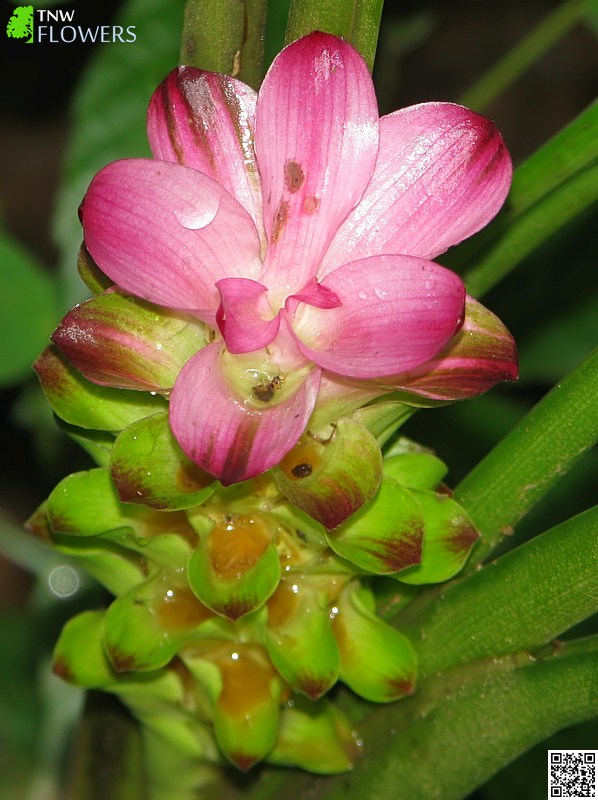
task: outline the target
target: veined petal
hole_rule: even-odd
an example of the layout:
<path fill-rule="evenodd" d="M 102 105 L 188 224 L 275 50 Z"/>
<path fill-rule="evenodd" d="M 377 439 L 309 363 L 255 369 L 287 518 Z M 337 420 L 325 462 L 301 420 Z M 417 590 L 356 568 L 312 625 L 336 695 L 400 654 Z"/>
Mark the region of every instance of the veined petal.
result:
<path fill-rule="evenodd" d="M 269 244 L 264 274 L 260 278 L 275 295 L 286 296 L 301 288 L 315 273 L 322 256 L 340 223 L 358 201 L 370 178 L 375 162 L 378 143 L 378 114 L 373 86 L 366 64 L 356 50 L 339 38 L 318 32 L 302 38 L 290 45 L 276 58 L 265 79 L 258 96 L 255 143 L 264 197 L 264 222 Z"/>
<path fill-rule="evenodd" d="M 280 318 L 278 314 L 271 319 L 272 312 L 266 296 L 267 288 L 258 282 L 242 278 L 227 278 L 218 281 L 216 285 L 220 293 L 221 303 L 216 316 L 218 326 L 230 353 L 239 354 L 261 349 L 271 343 L 278 333 Z"/>
<path fill-rule="evenodd" d="M 306 356 L 322 367 L 337 374 L 360 378 L 378 377 L 412 369 L 438 353 L 455 332 L 462 320 L 465 292 L 461 279 L 454 273 L 434 263 L 407 256 L 377 256 L 347 264 L 327 276 L 323 284 L 340 298 L 342 306 L 325 310 L 303 305 L 297 309 L 292 325 L 300 348 Z"/>
<path fill-rule="evenodd" d="M 180 370 L 187 360 L 206 344 L 206 327 L 195 318 L 149 304 L 116 291 L 109 290 L 73 308 L 63 319 L 52 336 L 52 340 L 87 379 L 101 385 L 128 389 L 158 391 L 171 388 Z"/>
<path fill-rule="evenodd" d="M 403 109 L 380 119 L 380 144 L 378 158 L 372 179 L 359 204 L 340 227 L 325 257 L 320 278 L 348 260 L 384 253 L 402 253 L 432 259 L 484 227 L 500 209 L 509 190 L 512 173 L 511 161 L 501 136 L 491 121 L 461 106 L 448 103 L 426 103 Z"/>
<path fill-rule="evenodd" d="M 401 390 L 435 401 L 451 401 L 465 399 L 481 394 L 500 381 L 515 381 L 518 376 L 518 359 L 516 346 L 512 336 L 501 320 L 481 304 L 468 296 L 466 302 L 464 323 L 458 332 L 437 356 L 404 375 L 399 375 L 393 380 L 384 379 L 384 385 L 395 390 Z"/>
<path fill-rule="evenodd" d="M 255 158 L 254 143 L 255 110 L 257 94 L 252 88 L 229 76 L 200 70 L 193 67 L 181 66 L 171 72 L 154 93 L 150 101 L 147 118 L 148 137 L 154 157 L 159 160 L 179 163 L 198 170 L 212 178 L 232 194 L 251 216 L 259 232 L 263 228 L 260 181 Z"/>
<path fill-rule="evenodd" d="M 226 277 L 257 277 L 261 266 L 259 237 L 249 215 L 227 191 L 209 177 L 182 165 L 141 159 L 129 159 L 111 163 L 97 174 L 89 187 L 82 206 L 82 219 L 86 245 L 91 255 L 105 273 L 121 287 L 132 294 L 165 306 L 195 313 L 207 322 L 213 324 L 213 315 L 219 300 L 215 284 L 218 279 Z"/>
<path fill-rule="evenodd" d="M 250 382 L 260 381 L 258 377 L 246 374 L 259 371 L 246 369 L 247 361 L 244 357 L 227 355 L 221 343 L 213 343 L 201 351 L 188 362 L 179 375 L 171 395 L 170 410 L 171 427 L 180 445 L 190 458 L 226 485 L 253 477 L 275 465 L 291 449 L 305 429 L 315 403 L 321 371 L 307 367 L 297 375 L 286 376 L 284 388 L 272 381 L 249 387 L 245 397 L 227 380 L 226 369 L 230 369 L 234 359 L 238 359 L 239 369 Z"/>

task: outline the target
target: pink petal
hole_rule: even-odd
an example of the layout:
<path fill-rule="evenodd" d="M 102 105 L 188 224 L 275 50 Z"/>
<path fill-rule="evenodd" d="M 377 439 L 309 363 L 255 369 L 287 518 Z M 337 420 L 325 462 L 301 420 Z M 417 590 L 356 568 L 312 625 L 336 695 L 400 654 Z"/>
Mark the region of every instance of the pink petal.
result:
<path fill-rule="evenodd" d="M 225 354 L 221 343 L 213 343 L 202 350 L 188 362 L 179 375 L 171 396 L 170 411 L 171 427 L 181 447 L 191 459 L 226 485 L 253 477 L 277 464 L 296 443 L 306 427 L 316 400 L 321 370 L 315 368 L 309 372 L 294 392 L 277 403 L 264 401 L 264 409 L 258 409 L 254 398 L 249 394 L 243 397 L 230 384 L 224 371 L 230 367 L 231 359 L 239 359 L 242 370 L 244 357 L 232 356 Z"/>
<path fill-rule="evenodd" d="M 154 157 L 159 160 L 179 163 L 198 170 L 212 178 L 232 194 L 251 216 L 259 231 L 263 227 L 261 219 L 262 211 L 260 183 L 253 144 L 257 93 L 240 81 L 225 75 L 200 70 L 192 67 L 180 66 L 171 72 L 153 94 L 148 108 L 147 127 L 149 141 Z"/>
<path fill-rule="evenodd" d="M 334 292 L 322 285 L 312 278 L 304 288 L 299 292 L 293 295 L 287 300 L 286 308 L 292 307 L 293 312 L 299 301 L 318 308 L 328 309 L 340 306 L 341 302 Z"/>
<path fill-rule="evenodd" d="M 325 369 L 337 374 L 359 378 L 378 377 L 412 369 L 437 354 L 455 332 L 462 320 L 465 292 L 461 279 L 455 274 L 434 263 L 407 256 L 377 256 L 348 264 L 329 274 L 323 283 L 340 298 L 342 306 L 328 310 L 322 310 L 305 305 L 298 307 L 292 326 L 303 354 Z"/>
<path fill-rule="evenodd" d="M 511 161 L 501 136 L 491 121 L 461 106 L 448 103 L 426 103 L 398 111 L 380 119 L 380 149 L 373 177 L 360 203 L 341 226 L 326 255 L 320 277 L 349 260 L 385 253 L 402 253 L 432 259 L 485 226 L 501 207 L 509 190 L 512 173 Z"/>
<path fill-rule="evenodd" d="M 464 323 L 459 331 L 436 357 L 406 374 L 384 380 L 384 385 L 393 390 L 402 390 L 435 401 L 451 401 L 465 399 L 481 394 L 500 381 L 515 381 L 518 376 L 518 363 L 517 350 L 512 336 L 502 322 L 484 306 L 472 298 L 467 296 Z"/>
<path fill-rule="evenodd" d="M 104 272 L 123 289 L 137 296 L 169 307 L 193 312 L 211 324 L 219 299 L 215 284 L 218 279 L 226 277 L 257 277 L 261 266 L 259 238 L 250 217 L 231 195 L 213 180 L 192 169 L 175 164 L 138 159 L 113 162 L 100 171 L 93 180 L 83 201 L 82 218 L 86 245 L 93 258 Z"/>
<path fill-rule="evenodd" d="M 218 281 L 216 285 L 221 295 L 221 302 L 216 319 L 229 353 L 240 354 L 260 349 L 271 343 L 278 333 L 280 318 L 277 313 L 272 319 L 272 312 L 266 296 L 266 287 L 256 281 L 240 278 L 228 278 Z"/>
<path fill-rule="evenodd" d="M 255 142 L 262 183 L 264 203 L 264 222 L 269 244 L 265 271 L 260 278 L 280 300 L 301 288 L 315 273 L 321 259 L 339 224 L 358 201 L 372 173 L 378 146 L 378 115 L 373 85 L 365 62 L 349 44 L 336 37 L 321 33 L 313 33 L 291 44 L 276 58 L 265 79 L 258 98 Z"/>

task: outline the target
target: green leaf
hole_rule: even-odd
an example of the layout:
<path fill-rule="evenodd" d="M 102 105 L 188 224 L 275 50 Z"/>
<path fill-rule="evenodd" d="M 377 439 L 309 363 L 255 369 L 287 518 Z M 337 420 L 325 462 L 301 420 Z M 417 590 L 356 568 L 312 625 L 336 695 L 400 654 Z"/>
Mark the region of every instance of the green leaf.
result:
<path fill-rule="evenodd" d="M 217 482 L 189 459 L 179 447 L 170 429 L 167 412 L 162 412 L 145 418 L 125 428 L 116 439 L 111 454 L 111 473 L 120 498 L 123 502 L 138 503 L 157 509 L 174 510 L 189 508 L 202 503 L 213 493 Z"/>
<path fill-rule="evenodd" d="M 379 490 L 373 499 L 361 507 L 351 518 L 327 535 L 328 544 L 335 552 L 362 568 L 377 574 L 392 574 L 419 563 L 422 555 L 423 523 L 421 508 L 412 493 L 391 478 L 383 477 Z"/>
<path fill-rule="evenodd" d="M 483 560 L 526 513 L 554 484 L 598 439 L 598 350 L 596 350 L 569 376 L 553 388 L 461 483 L 455 491 L 455 497 L 464 507 L 482 536 L 473 553 L 474 564 Z"/>
<path fill-rule="evenodd" d="M 326 774 L 343 773 L 351 768 L 358 754 L 358 746 L 349 722 L 339 709 L 324 698 L 314 703 L 297 694 L 282 711 L 276 744 L 265 760 L 269 763 L 278 765 L 295 766 L 317 773 Z"/>
<path fill-rule="evenodd" d="M 425 490 L 412 490 L 423 511 L 424 523 L 424 537 L 421 563 L 400 572 L 395 576 L 399 581 L 413 585 L 437 583 L 448 580 L 461 570 L 479 536 L 473 524 L 461 506 L 448 496 Z"/>
<path fill-rule="evenodd" d="M 104 619 L 104 644 L 115 670 L 119 672 L 155 670 L 168 664 L 184 643 L 195 638 L 197 628 L 210 619 L 212 615 L 175 576 L 168 573 L 158 573 L 114 601 L 109 607 Z"/>
<path fill-rule="evenodd" d="M 102 643 L 102 633 L 105 611 L 86 611 L 70 619 L 63 628 L 54 649 L 53 658 L 53 672 L 68 682 L 87 688 L 100 688 L 108 686 L 116 681 L 117 677 L 108 659 Z"/>
<path fill-rule="evenodd" d="M 149 155 L 145 130 L 146 109 L 152 92 L 169 71 L 177 64 L 180 31 L 184 5 L 183 0 L 176 0 L 166 3 L 161 0 L 131 0 L 121 7 L 115 24 L 136 27 L 137 37 L 135 44 L 106 44 L 96 49 L 90 65 L 86 70 L 73 101 L 72 124 L 73 133 L 66 152 L 64 171 L 53 224 L 56 240 L 60 248 L 64 285 L 64 301 L 67 308 L 85 297 L 74 266 L 81 240 L 81 230 L 76 211 L 94 174 L 107 163 L 116 159 Z"/>
<path fill-rule="evenodd" d="M 302 693 L 314 701 L 330 689 L 337 681 L 339 674 L 339 649 L 331 627 L 329 591 L 334 587 L 335 581 L 307 576 L 282 578 L 279 586 L 268 602 L 268 622 L 264 634 L 264 641 L 270 657 L 277 670 L 295 691 Z M 317 647 L 312 646 L 317 641 Z"/>
<path fill-rule="evenodd" d="M 431 453 L 421 452 L 406 452 L 385 458 L 382 465 L 384 474 L 403 486 L 410 489 L 435 489 L 448 472 L 447 466 L 437 457 Z"/>
<path fill-rule="evenodd" d="M 188 566 L 188 582 L 195 594 L 205 605 L 216 613 L 234 621 L 261 607 L 274 591 L 280 579 L 281 567 L 278 553 L 273 537 L 273 531 L 265 518 L 258 515 L 247 516 L 230 514 L 221 523 L 215 524 L 192 554 Z"/>
<path fill-rule="evenodd" d="M 340 679 L 355 692 L 366 699 L 378 703 L 390 702 L 414 693 L 417 671 L 417 663 L 414 648 L 407 637 L 393 628 L 377 616 L 374 610 L 374 600 L 371 591 L 353 581 L 342 592 L 336 603 L 336 613 L 333 619 L 333 629 L 340 650 Z"/>
<path fill-rule="evenodd" d="M 183 512 L 162 513 L 140 506 L 119 501 L 108 470 L 104 468 L 96 468 L 91 470 L 72 474 L 61 481 L 49 496 L 47 505 L 48 521 L 55 538 L 59 535 L 58 542 L 67 546 L 86 547 L 86 540 L 92 547 L 96 544 L 93 540 L 98 537 L 107 542 L 113 542 L 169 569 L 176 570 L 183 567 L 197 541 L 196 535 Z"/>
<path fill-rule="evenodd" d="M 290 10 L 285 40 L 287 44 L 305 35 L 317 30 L 343 37 L 353 45 L 365 59 L 371 71 L 375 57 L 383 0 L 292 0 Z"/>
<path fill-rule="evenodd" d="M 100 294 L 114 285 L 110 278 L 102 272 L 90 255 L 84 243 L 82 243 L 79 250 L 77 258 L 77 268 L 79 275 L 85 284 L 94 295 Z"/>
<path fill-rule="evenodd" d="M 6 385 L 17 381 L 28 374 L 32 362 L 46 344 L 59 316 L 56 291 L 51 278 L 36 261 L 34 257 L 5 232 L 0 232 L 0 292 L 2 299 L 2 312 L 0 316 L 0 338 L 4 345 L 0 362 L 0 385 Z"/>
<path fill-rule="evenodd" d="M 168 402 L 160 395 L 121 389 L 112 389 L 91 383 L 69 364 L 66 358 L 53 346 L 48 346 L 33 365 L 49 404 L 57 415 L 66 422 L 79 428 L 109 431 L 118 431 L 135 421 L 164 409 Z"/>
<path fill-rule="evenodd" d="M 523 38 L 493 67 L 474 84 L 460 99 L 460 103 L 477 111 L 482 111 L 498 96 L 503 92 L 529 68 L 537 61 L 577 23 L 582 19 L 589 5 L 588 0 L 571 0 L 561 3 L 543 19 L 541 23 Z"/>
<path fill-rule="evenodd" d="M 231 645 L 222 653 L 217 662 L 222 680 L 222 688 L 214 708 L 214 728 L 217 742 L 225 755 L 239 770 L 246 771 L 266 756 L 275 743 L 277 736 L 282 685 L 263 649 L 257 645 L 239 643 Z"/>

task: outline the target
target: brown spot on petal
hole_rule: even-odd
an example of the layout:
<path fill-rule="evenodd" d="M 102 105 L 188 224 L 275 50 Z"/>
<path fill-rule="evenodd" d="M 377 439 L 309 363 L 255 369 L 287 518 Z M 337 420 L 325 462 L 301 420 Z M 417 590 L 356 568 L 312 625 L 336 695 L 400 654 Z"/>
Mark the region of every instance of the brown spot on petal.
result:
<path fill-rule="evenodd" d="M 238 767 L 242 772 L 246 772 L 259 761 L 259 757 L 250 754 L 232 753 L 228 756 L 234 765 Z"/>
<path fill-rule="evenodd" d="M 286 187 L 290 193 L 296 193 L 301 187 L 305 180 L 305 175 L 300 165 L 294 161 L 290 160 L 286 162 L 284 169 L 284 178 Z"/>
<path fill-rule="evenodd" d="M 273 245 L 278 242 L 288 219 L 289 203 L 288 201 L 281 201 L 279 208 L 274 218 L 271 237 Z"/>
<path fill-rule="evenodd" d="M 119 652 L 121 651 L 111 649 L 110 654 L 110 660 L 116 672 L 122 673 L 134 670 L 136 665 L 136 658 L 131 654 L 126 654 Z"/>
<path fill-rule="evenodd" d="M 444 538 L 444 542 L 449 550 L 459 556 L 466 554 L 479 538 L 479 534 L 475 528 L 467 523 L 464 523 L 448 536 Z"/>
<path fill-rule="evenodd" d="M 76 683 L 75 677 L 72 672 L 70 668 L 65 661 L 61 658 L 57 658 L 54 662 L 52 668 L 52 672 L 57 676 L 69 683 Z"/>
<path fill-rule="evenodd" d="M 32 516 L 24 523 L 24 528 L 43 541 L 51 543 L 52 541 L 51 532 L 47 517 L 43 507 L 36 510 Z"/>
<path fill-rule="evenodd" d="M 389 698 L 398 699 L 398 698 L 408 696 L 413 694 L 415 690 L 415 682 L 413 679 L 399 678 L 394 679 L 390 678 L 387 682 L 389 689 Z"/>
<path fill-rule="evenodd" d="M 298 678 L 297 685 L 297 689 L 308 696 L 313 701 L 315 701 L 325 694 L 330 687 L 330 682 L 322 678 L 316 678 L 305 676 Z"/>
<path fill-rule="evenodd" d="M 254 598 L 250 599 L 234 599 L 222 605 L 213 605 L 214 610 L 221 616 L 223 616 L 234 622 L 252 611 L 257 607 L 258 601 Z"/>
<path fill-rule="evenodd" d="M 401 533 L 400 538 L 394 539 L 371 539 L 372 544 L 376 546 L 376 550 L 369 550 L 390 572 L 398 572 L 410 566 L 421 564 L 423 532 L 421 524 L 416 524 L 411 531 Z"/>
<path fill-rule="evenodd" d="M 315 196 L 306 197 L 303 203 L 303 210 L 306 214 L 310 214 L 314 213 L 318 210 L 320 203 L 320 199 Z"/>

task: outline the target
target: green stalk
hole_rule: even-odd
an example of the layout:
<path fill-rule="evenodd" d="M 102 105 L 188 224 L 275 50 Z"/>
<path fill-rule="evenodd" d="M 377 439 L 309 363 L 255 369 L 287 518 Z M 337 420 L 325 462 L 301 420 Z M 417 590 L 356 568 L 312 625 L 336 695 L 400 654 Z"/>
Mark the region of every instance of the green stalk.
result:
<path fill-rule="evenodd" d="M 290 10 L 285 40 L 287 44 L 315 30 L 326 32 L 345 38 L 359 51 L 372 71 L 376 50 L 383 0 L 292 0 Z"/>
<path fill-rule="evenodd" d="M 420 694 L 398 709 L 387 706 L 372 716 L 371 723 L 362 728 L 367 755 L 356 767 L 351 776 L 350 796 L 362 800 L 424 800 L 434 797 L 444 800 L 459 800 L 483 784 L 502 767 L 537 743 L 564 727 L 590 719 L 598 712 L 598 693 L 594 690 L 598 657 L 595 653 L 566 658 L 535 662 L 523 652 L 516 657 L 478 665 L 430 680 L 421 686 Z M 347 787 L 337 780 L 332 788 L 324 784 L 321 791 L 309 796 L 319 800 L 340 800 L 347 797 Z"/>
<path fill-rule="evenodd" d="M 263 76 L 263 55 L 267 5 L 266 0 L 186 0 L 180 56 L 181 63 L 207 70 L 227 74 L 237 78 L 257 89 Z"/>
<path fill-rule="evenodd" d="M 469 474 L 455 490 L 456 499 L 464 506 L 481 533 L 481 538 L 473 552 L 467 569 L 472 569 L 488 556 L 505 535 L 512 533 L 513 527 L 598 439 L 598 350 L 596 350 L 572 373 L 548 393 L 494 449 Z"/>
<path fill-rule="evenodd" d="M 577 23 L 583 18 L 589 4 L 586 0 L 569 0 L 556 8 L 535 28 L 502 58 L 466 92 L 462 96 L 459 102 L 478 111 L 486 109 L 494 99 L 500 95 L 539 59 Z"/>
<path fill-rule="evenodd" d="M 464 663 L 525 651 L 534 651 L 598 610 L 598 548 L 596 544 L 598 525 L 598 505 L 540 535 L 465 579 L 450 586 L 411 624 L 401 625 L 401 621 L 414 616 L 416 609 L 408 606 L 396 619 L 402 631 L 411 638 L 416 648 L 422 677 L 430 676 Z"/>
<path fill-rule="evenodd" d="M 596 172 L 598 161 L 598 138 L 595 133 L 598 122 L 598 103 L 594 103 L 515 170 L 510 194 L 503 210 L 482 232 L 445 256 L 443 262 L 463 275 L 470 294 L 479 298 L 515 268 L 532 251 L 598 199 Z"/>

